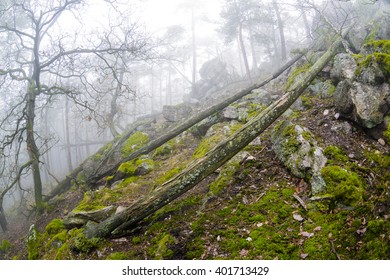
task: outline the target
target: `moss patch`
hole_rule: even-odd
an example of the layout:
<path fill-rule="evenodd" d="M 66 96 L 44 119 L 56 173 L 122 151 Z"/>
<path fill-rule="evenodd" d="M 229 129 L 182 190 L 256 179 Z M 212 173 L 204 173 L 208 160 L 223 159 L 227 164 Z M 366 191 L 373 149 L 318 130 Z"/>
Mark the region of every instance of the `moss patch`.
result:
<path fill-rule="evenodd" d="M 140 148 L 149 142 L 149 137 L 146 133 L 140 132 L 136 132 L 133 134 L 127 139 L 122 148 L 122 157 L 126 158 L 127 157 L 136 150 Z"/>
<path fill-rule="evenodd" d="M 355 205 L 360 202 L 361 202 L 363 198 L 364 184 L 363 182 L 357 173 L 344 169 L 338 166 L 325 166 L 321 172 L 324 179 L 326 183 L 327 189 L 327 193 L 332 195 L 336 202 L 340 202 L 346 205 L 351 206 Z"/>

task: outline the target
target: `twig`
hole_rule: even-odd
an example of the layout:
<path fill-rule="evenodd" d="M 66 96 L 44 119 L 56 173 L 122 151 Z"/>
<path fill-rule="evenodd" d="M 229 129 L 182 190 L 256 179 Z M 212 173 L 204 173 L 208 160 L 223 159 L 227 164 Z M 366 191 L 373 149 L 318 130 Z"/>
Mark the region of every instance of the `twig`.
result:
<path fill-rule="evenodd" d="M 335 254 L 337 259 L 340 260 L 341 260 L 341 258 L 339 254 L 337 252 L 334 245 L 334 240 L 332 238 L 328 238 L 328 240 L 331 245 L 332 252 Z"/>

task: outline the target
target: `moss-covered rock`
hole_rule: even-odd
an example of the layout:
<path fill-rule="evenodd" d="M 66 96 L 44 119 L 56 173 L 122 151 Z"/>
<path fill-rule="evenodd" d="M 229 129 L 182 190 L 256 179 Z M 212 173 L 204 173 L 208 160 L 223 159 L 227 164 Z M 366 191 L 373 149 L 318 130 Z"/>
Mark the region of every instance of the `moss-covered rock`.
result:
<path fill-rule="evenodd" d="M 313 194 L 321 192 L 324 187 L 324 182 L 321 176 L 321 169 L 325 166 L 327 159 L 323 154 L 322 149 L 316 145 L 317 143 L 311 134 L 308 129 L 302 127 L 294 124 L 288 121 L 282 121 L 276 125 L 272 132 L 272 137 L 273 149 L 278 157 L 284 164 L 291 173 L 300 178 L 303 178 L 311 182 Z"/>
<path fill-rule="evenodd" d="M 361 202 L 363 198 L 364 187 L 364 183 L 361 179 L 357 173 L 344 169 L 338 166 L 325 166 L 322 170 L 322 175 L 326 183 L 326 192 L 331 195 L 332 195 L 336 203 L 341 203 L 348 206 L 354 206 Z"/>
<path fill-rule="evenodd" d="M 173 255 L 173 250 L 169 248 L 176 243 L 177 243 L 177 240 L 171 235 L 167 233 L 165 233 L 160 236 L 159 236 L 152 240 L 152 244 L 153 244 L 149 249 L 148 251 L 149 255 L 153 256 L 154 259 L 171 259 Z"/>

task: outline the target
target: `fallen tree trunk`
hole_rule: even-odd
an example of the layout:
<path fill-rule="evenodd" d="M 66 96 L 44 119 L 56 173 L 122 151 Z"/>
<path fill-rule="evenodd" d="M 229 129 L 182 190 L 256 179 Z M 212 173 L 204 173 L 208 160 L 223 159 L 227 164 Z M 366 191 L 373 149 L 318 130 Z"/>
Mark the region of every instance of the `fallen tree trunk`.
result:
<path fill-rule="evenodd" d="M 284 71 L 288 69 L 304 55 L 306 54 L 311 47 L 297 55 L 289 61 L 269 77 L 262 81 L 254 84 L 246 88 L 218 103 L 206 109 L 187 119 L 163 135 L 149 142 L 149 143 L 135 151 L 125 158 L 110 167 L 110 168 L 103 171 L 97 170 L 94 174 L 87 178 L 87 183 L 89 184 L 98 181 L 107 176 L 114 174 L 122 163 L 132 160 L 142 155 L 149 153 L 193 126 L 203 120 L 217 112 L 222 110 L 234 102 L 251 93 L 255 89 L 262 87 L 281 75 Z"/>
<path fill-rule="evenodd" d="M 278 100 L 273 103 L 243 127 L 237 131 L 231 136 L 217 145 L 202 158 L 197 161 L 192 163 L 188 168 L 166 184 L 148 195 L 142 198 L 120 213 L 115 215 L 96 225 L 87 227 L 85 232 L 87 237 L 111 237 L 124 235 L 129 228 L 133 227 L 143 219 L 183 194 L 192 188 L 209 175 L 229 160 L 252 141 L 267 128 L 292 105 L 317 75 L 328 63 L 333 58 L 337 50 L 343 44 L 340 37 L 332 45 L 324 55 L 311 67 L 302 80 L 295 84 L 290 91 L 285 94 Z"/>

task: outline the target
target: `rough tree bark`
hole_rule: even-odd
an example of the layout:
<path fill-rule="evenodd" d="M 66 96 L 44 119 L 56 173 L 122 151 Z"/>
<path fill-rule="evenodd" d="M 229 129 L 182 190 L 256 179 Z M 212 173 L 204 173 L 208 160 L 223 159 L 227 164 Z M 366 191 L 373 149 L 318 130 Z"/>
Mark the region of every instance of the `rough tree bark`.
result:
<path fill-rule="evenodd" d="M 131 206 L 127 208 L 122 212 L 111 217 L 96 225 L 87 227 L 86 232 L 86 237 L 111 237 L 124 235 L 129 228 L 133 227 L 143 219 L 180 196 L 195 186 L 201 181 L 229 160 L 252 141 L 267 128 L 290 107 L 310 84 L 311 82 L 328 63 L 334 56 L 341 45 L 342 45 L 340 37 L 332 45 L 324 55 L 311 67 L 302 80 L 295 84 L 291 90 L 283 95 L 281 98 L 273 103 L 243 127 L 227 139 L 221 142 L 209 152 L 206 156 L 192 163 L 189 167 L 174 178 L 153 192 L 137 201 Z"/>
<path fill-rule="evenodd" d="M 163 135 L 149 142 L 148 144 L 137 150 L 125 158 L 103 171 L 101 170 L 102 164 L 96 170 L 86 181 L 90 184 L 100 180 L 106 176 L 111 175 L 115 172 L 122 163 L 132 160 L 142 155 L 149 153 L 193 126 L 203 120 L 228 106 L 234 102 L 251 93 L 255 89 L 260 88 L 279 76 L 301 58 L 307 51 L 306 49 L 305 51 L 297 55 L 280 68 L 273 74 L 264 80 L 254 84 L 246 88 L 218 103 L 198 113 L 182 122 Z M 108 153 L 102 161 L 106 162 L 109 155 Z"/>

